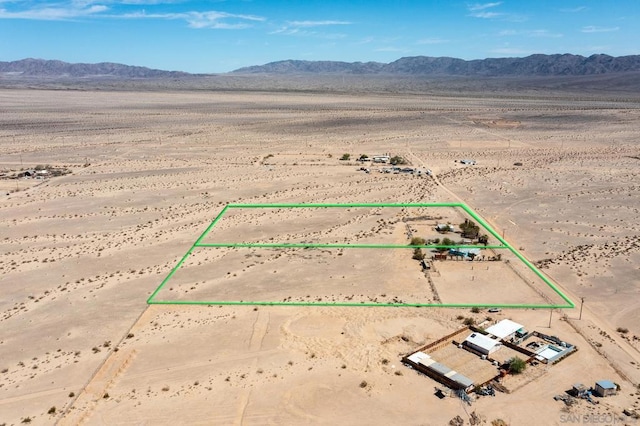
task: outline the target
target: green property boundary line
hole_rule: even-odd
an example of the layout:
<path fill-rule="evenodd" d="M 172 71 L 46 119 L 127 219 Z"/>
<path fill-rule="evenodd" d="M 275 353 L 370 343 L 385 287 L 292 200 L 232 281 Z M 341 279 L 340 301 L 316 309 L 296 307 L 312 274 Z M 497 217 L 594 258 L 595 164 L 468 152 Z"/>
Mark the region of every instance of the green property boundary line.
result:
<path fill-rule="evenodd" d="M 336 306 L 399 307 L 487 308 L 536 308 L 541 309 L 574 308 L 575 304 L 553 283 L 536 267 L 517 250 L 506 241 L 482 218 L 464 203 L 349 203 L 315 204 L 227 204 L 174 267 L 147 300 L 147 304 L 170 305 L 243 305 L 250 306 L 263 305 L 286 306 Z M 291 302 L 269 301 L 197 301 L 155 300 L 156 296 L 164 287 L 196 248 L 218 247 L 241 248 L 357 248 L 395 249 L 436 248 L 451 248 L 455 246 L 430 245 L 351 244 L 286 243 L 275 244 L 253 243 L 201 243 L 230 209 L 307 208 L 414 208 L 447 207 L 460 208 L 475 220 L 490 234 L 503 245 L 482 246 L 478 245 L 463 245 L 454 247 L 461 248 L 508 249 L 558 295 L 564 300 L 565 304 L 491 304 L 445 303 L 432 304 L 416 303 L 358 303 L 336 302 Z"/>

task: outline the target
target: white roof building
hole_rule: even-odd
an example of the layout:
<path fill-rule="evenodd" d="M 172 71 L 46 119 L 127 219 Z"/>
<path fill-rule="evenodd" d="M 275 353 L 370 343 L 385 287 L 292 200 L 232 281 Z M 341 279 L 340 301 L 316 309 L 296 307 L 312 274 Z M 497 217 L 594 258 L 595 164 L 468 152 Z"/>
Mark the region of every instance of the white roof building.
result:
<path fill-rule="evenodd" d="M 485 331 L 489 334 L 493 335 L 499 339 L 506 339 L 512 337 L 516 332 L 520 330 L 524 330 L 524 326 L 513 321 L 508 319 L 505 319 L 492 326 L 487 328 Z"/>
<path fill-rule="evenodd" d="M 488 355 L 496 351 L 501 348 L 501 343 L 497 340 L 477 332 L 475 332 L 468 336 L 465 340 L 465 344 L 477 351 L 485 355 Z"/>

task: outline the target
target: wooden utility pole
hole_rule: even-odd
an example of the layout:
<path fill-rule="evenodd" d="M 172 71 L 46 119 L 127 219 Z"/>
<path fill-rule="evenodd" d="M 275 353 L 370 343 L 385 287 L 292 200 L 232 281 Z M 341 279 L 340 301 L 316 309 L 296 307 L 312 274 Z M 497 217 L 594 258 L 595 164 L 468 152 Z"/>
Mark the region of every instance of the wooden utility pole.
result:
<path fill-rule="evenodd" d="M 582 297 L 581 298 L 581 302 L 580 309 L 579 320 L 581 320 L 583 308 L 584 300 L 586 298 Z"/>

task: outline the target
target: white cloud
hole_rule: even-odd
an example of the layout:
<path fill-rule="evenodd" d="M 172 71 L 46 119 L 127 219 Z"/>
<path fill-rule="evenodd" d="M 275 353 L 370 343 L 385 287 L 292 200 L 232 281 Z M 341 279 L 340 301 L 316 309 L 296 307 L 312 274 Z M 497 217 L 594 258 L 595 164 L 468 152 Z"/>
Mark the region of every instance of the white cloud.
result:
<path fill-rule="evenodd" d="M 581 32 L 586 33 L 592 33 L 611 32 L 617 31 L 621 28 L 617 27 L 606 27 L 590 26 L 586 26 L 582 28 Z"/>
<path fill-rule="evenodd" d="M 557 33 L 544 29 L 540 29 L 536 30 L 518 30 L 520 31 L 512 30 L 503 30 L 498 33 L 498 36 L 502 37 L 509 36 L 521 36 L 537 38 L 560 38 L 564 36 L 562 33 Z"/>
<path fill-rule="evenodd" d="M 374 42 L 375 38 L 370 36 L 368 37 L 366 37 L 352 44 L 358 45 L 367 44 Z"/>
<path fill-rule="evenodd" d="M 564 36 L 562 35 L 564 34 L 551 32 L 547 30 L 532 30 L 526 32 L 529 37 L 548 38 L 560 38 Z"/>
<path fill-rule="evenodd" d="M 502 4 L 502 2 L 491 2 L 493 3 L 476 4 L 468 6 L 468 10 L 473 12 L 476 11 L 484 10 L 490 8 L 496 7 Z"/>
<path fill-rule="evenodd" d="M 439 38 L 435 37 L 437 38 L 431 38 L 421 39 L 416 41 L 416 44 L 421 45 L 430 45 L 447 43 L 450 41 L 445 39 Z"/>
<path fill-rule="evenodd" d="M 575 13 L 587 10 L 588 8 L 585 6 L 578 6 L 580 7 L 570 8 L 566 8 L 560 9 L 561 12 L 568 13 Z"/>
<path fill-rule="evenodd" d="M 251 27 L 252 22 L 266 21 L 264 17 L 242 14 L 234 14 L 217 11 L 191 11 L 172 13 L 148 13 L 144 11 L 128 13 L 118 13 L 101 3 L 140 4 L 174 3 L 177 1 L 165 0 L 126 0 L 122 1 L 104 0 L 98 4 L 98 0 L 72 0 L 67 2 L 40 4 L 36 2 L 36 6 L 28 7 L 17 11 L 4 9 L 0 9 L 0 19 L 60 20 L 69 20 L 81 18 L 132 19 L 184 20 L 189 27 L 197 29 L 207 28 L 212 29 L 239 29 Z M 108 11 L 112 13 L 104 13 Z"/>
<path fill-rule="evenodd" d="M 352 23 L 348 21 L 328 20 L 321 20 L 315 21 L 306 20 L 302 21 L 287 21 L 286 25 L 282 26 L 282 27 L 271 32 L 270 34 L 290 35 L 312 37 L 328 39 L 346 38 L 346 34 L 320 32 L 309 29 L 317 27 L 323 27 L 345 25 L 351 25 Z"/>
<path fill-rule="evenodd" d="M 487 19 L 491 19 L 499 17 L 504 15 L 503 13 L 493 12 L 487 12 L 481 11 L 479 12 L 471 12 L 470 16 L 478 18 Z"/>
<path fill-rule="evenodd" d="M 483 19 L 496 19 L 513 22 L 522 22 L 527 21 L 527 16 L 513 13 L 507 13 L 499 11 L 488 10 L 502 5 L 502 2 L 492 2 L 490 3 L 468 5 L 467 9 L 469 13 L 468 16 Z"/>
<path fill-rule="evenodd" d="M 70 20 L 76 18 L 86 17 L 99 14 L 108 10 L 107 6 L 95 4 L 89 7 L 70 5 L 65 6 L 45 5 L 39 7 L 17 11 L 10 11 L 6 9 L 0 9 L 0 19 L 16 19 L 39 20 Z"/>
<path fill-rule="evenodd" d="M 349 25 L 353 23 L 346 21 L 327 20 L 319 21 L 310 21 L 288 21 L 288 25 L 294 27 L 314 27 L 321 26 L 342 25 Z"/>

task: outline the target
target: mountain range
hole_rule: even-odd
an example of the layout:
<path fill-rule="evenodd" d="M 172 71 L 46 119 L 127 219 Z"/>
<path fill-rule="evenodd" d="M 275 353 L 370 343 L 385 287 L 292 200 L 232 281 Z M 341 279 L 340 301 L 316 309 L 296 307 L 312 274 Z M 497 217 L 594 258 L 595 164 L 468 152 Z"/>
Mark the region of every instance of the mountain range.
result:
<path fill-rule="evenodd" d="M 477 60 L 466 60 L 448 57 L 429 57 L 425 56 L 405 57 L 389 63 L 373 62 L 355 62 L 287 60 L 236 69 L 228 75 L 256 75 L 261 74 L 284 75 L 364 75 L 413 76 L 481 76 L 492 77 L 511 76 L 515 77 L 538 76 L 581 76 L 640 71 L 640 55 L 615 57 L 599 54 L 587 57 L 569 54 L 560 54 L 550 55 L 537 54 L 521 58 L 492 58 Z M 107 62 L 90 64 L 28 58 L 11 62 L 0 62 L 0 76 L 63 78 L 108 77 L 123 79 L 172 78 L 203 75 L 191 74 L 179 71 L 167 71 Z"/>
<path fill-rule="evenodd" d="M 389 63 L 367 62 L 306 61 L 288 60 L 269 63 L 264 65 L 241 68 L 232 72 L 240 74 L 373 74 L 431 76 L 573 76 L 640 71 L 640 55 L 616 57 L 600 54 L 587 57 L 569 54 L 560 54 L 550 55 L 536 54 L 522 58 L 491 58 L 471 61 L 448 57 L 429 57 L 425 56 L 405 57 Z"/>
<path fill-rule="evenodd" d="M 30 77 L 73 77 L 77 78 L 102 76 L 124 78 L 151 78 L 174 77 L 188 76 L 188 73 L 176 71 L 166 71 L 137 66 L 132 66 L 115 63 L 106 62 L 93 64 L 77 63 L 71 63 L 55 60 L 48 60 L 28 58 L 26 59 L 9 62 L 0 62 L 0 73 L 17 76 Z"/>

